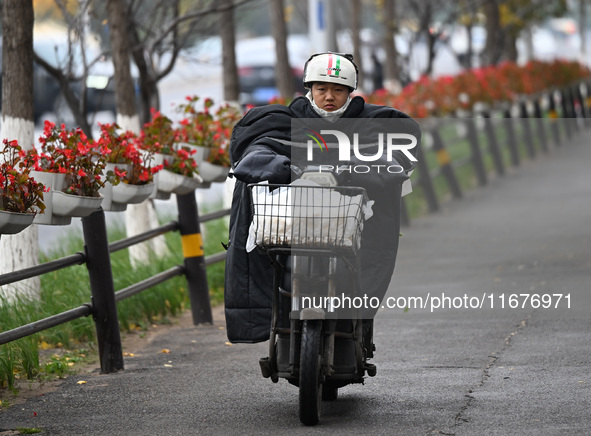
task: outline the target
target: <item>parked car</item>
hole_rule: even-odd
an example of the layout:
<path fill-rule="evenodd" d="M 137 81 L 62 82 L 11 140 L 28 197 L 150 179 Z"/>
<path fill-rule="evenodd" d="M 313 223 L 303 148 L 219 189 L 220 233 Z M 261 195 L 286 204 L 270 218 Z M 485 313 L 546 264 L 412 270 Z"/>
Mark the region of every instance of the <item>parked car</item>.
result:
<path fill-rule="evenodd" d="M 257 106 L 267 104 L 272 99 L 280 95 L 276 84 L 275 75 L 276 55 L 274 38 L 270 36 L 265 36 L 238 41 L 236 45 L 236 60 L 239 71 L 240 95 L 241 103 Z M 287 41 L 289 61 L 293 74 L 294 88 L 296 92 L 306 93 L 302 83 L 303 77 L 303 67 L 310 55 L 310 43 L 307 35 L 289 35 Z"/>
<path fill-rule="evenodd" d="M 237 41 L 235 49 L 239 77 L 240 95 L 240 102 L 244 105 L 261 105 L 268 104 L 269 100 L 279 96 L 275 78 L 275 71 L 276 59 L 274 38 L 270 36 L 255 37 Z M 310 54 L 310 43 L 307 35 L 289 35 L 287 40 L 289 60 L 293 71 L 294 89 L 300 93 L 306 92 L 302 85 L 303 73 L 303 67 Z M 216 65 L 221 65 L 222 53 L 222 45 L 219 37 L 209 37 L 196 46 L 190 49 L 187 53 L 189 57 L 203 64 Z"/>

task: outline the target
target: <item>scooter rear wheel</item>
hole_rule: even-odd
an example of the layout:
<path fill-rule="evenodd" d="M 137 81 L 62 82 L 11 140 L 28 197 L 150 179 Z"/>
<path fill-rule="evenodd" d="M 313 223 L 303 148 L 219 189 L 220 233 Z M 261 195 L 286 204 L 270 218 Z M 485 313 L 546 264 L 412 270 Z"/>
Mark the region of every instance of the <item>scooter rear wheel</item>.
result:
<path fill-rule="evenodd" d="M 322 321 L 314 320 L 305 320 L 302 325 L 301 336 L 300 364 L 299 385 L 299 397 L 300 421 L 305 425 L 309 426 L 317 424 L 319 420 L 322 388 L 321 381 L 321 367 L 322 363 L 321 354 L 321 339 Z"/>

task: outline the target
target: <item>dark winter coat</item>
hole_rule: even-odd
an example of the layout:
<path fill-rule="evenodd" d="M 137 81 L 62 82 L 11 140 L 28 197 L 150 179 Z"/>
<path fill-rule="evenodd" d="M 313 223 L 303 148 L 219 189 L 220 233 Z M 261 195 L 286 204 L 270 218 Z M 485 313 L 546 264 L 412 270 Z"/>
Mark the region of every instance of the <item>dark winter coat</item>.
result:
<path fill-rule="evenodd" d="M 225 310 L 228 339 L 232 342 L 252 343 L 268 340 L 270 331 L 273 272 L 268 257 L 256 250 L 249 252 L 245 249 L 251 217 L 249 183 L 268 181 L 272 183 L 290 183 L 292 175 L 290 146 L 282 141 L 290 141 L 291 118 L 320 118 L 306 97 L 298 97 L 290 106 L 272 105 L 251 109 L 234 128 L 230 145 L 230 155 L 236 183 L 234 191 L 230 218 L 229 241 L 226 263 L 225 298 Z M 364 186 L 370 200 L 375 200 L 374 215 L 363 231 L 360 253 L 362 288 L 367 295 L 383 298 L 392 276 L 398 247 L 401 183 L 408 177 L 403 174 L 382 174 L 370 178 L 365 174 L 361 177 L 351 174 L 345 185 Z M 397 119 L 397 126 L 403 125 L 406 133 L 412 133 L 420 141 L 420 130 L 417 123 L 405 114 L 392 108 L 368 104 L 360 97 L 354 97 L 341 118 L 374 118 Z M 395 152 L 395 157 L 400 165 L 409 170 L 413 164 L 400 152 Z M 332 124 L 326 121 L 326 129 L 330 128 Z M 416 156 L 417 146 L 412 151 Z"/>

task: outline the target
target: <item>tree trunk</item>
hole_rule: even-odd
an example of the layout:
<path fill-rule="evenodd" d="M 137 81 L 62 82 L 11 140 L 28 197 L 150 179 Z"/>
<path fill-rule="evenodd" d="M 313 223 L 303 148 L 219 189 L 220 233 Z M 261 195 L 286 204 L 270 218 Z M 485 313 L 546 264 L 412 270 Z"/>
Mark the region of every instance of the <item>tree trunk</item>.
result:
<path fill-rule="evenodd" d="M 364 85 L 363 68 L 361 54 L 361 39 L 360 34 L 362 13 L 361 0 L 351 0 L 352 6 L 351 22 L 353 45 L 353 54 L 355 62 L 359 69 L 358 80 L 358 91 L 363 93 Z M 375 64 L 374 66 L 374 74 L 375 72 Z"/>
<path fill-rule="evenodd" d="M 294 76 L 289 61 L 287 42 L 287 37 L 286 26 L 284 16 L 284 5 L 283 0 L 269 0 L 271 24 L 275 43 L 276 59 L 275 76 L 276 84 L 281 96 L 286 99 L 291 99 L 294 95 Z"/>
<path fill-rule="evenodd" d="M 144 47 L 141 43 L 135 27 L 130 27 L 128 35 L 132 49 L 131 54 L 139 74 L 139 84 L 141 104 L 140 107 L 140 120 L 141 126 L 151 120 L 151 108 L 159 108 L 160 104 L 159 93 L 154 70 L 145 59 L 144 52 Z"/>
<path fill-rule="evenodd" d="M 487 34 L 485 46 L 483 53 L 483 58 L 482 62 L 483 66 L 496 65 L 500 60 L 502 49 L 503 48 L 500 40 L 502 39 L 499 8 L 496 0 L 488 0 L 483 6 L 486 19 L 486 34 Z"/>
<path fill-rule="evenodd" d="M 518 58 L 517 42 L 517 38 L 512 34 L 513 32 L 508 33 L 506 32 L 504 37 L 505 41 L 504 54 L 503 59 L 513 62 L 517 62 Z"/>
<path fill-rule="evenodd" d="M 579 34 L 581 42 L 580 49 L 580 58 L 579 60 L 583 65 L 587 66 L 589 63 L 587 59 L 587 44 L 586 40 L 587 20 L 587 6 L 586 4 L 587 0 L 579 0 Z"/>
<path fill-rule="evenodd" d="M 384 87 L 390 92 L 395 94 L 400 93 L 401 87 L 398 75 L 397 53 L 394 41 L 396 25 L 395 4 L 395 0 L 385 0 L 384 3 L 384 40 L 383 40 L 386 57 L 384 64 Z"/>
<path fill-rule="evenodd" d="M 477 21 L 478 6 L 472 1 L 469 0 L 465 2 L 462 2 L 462 6 L 465 10 L 465 14 L 468 16 L 465 22 L 464 21 L 467 38 L 467 42 L 468 46 L 463 58 L 459 59 L 462 67 L 468 70 L 473 67 L 474 55 L 474 48 L 473 31 L 475 24 Z"/>
<path fill-rule="evenodd" d="M 468 70 L 472 68 L 473 57 L 474 55 L 473 41 L 472 34 L 473 24 L 472 19 L 465 27 L 468 38 L 468 45 L 464 59 L 461 59 L 461 63 L 464 68 Z"/>
<path fill-rule="evenodd" d="M 425 26 L 424 26 L 426 41 L 427 39 L 428 57 L 428 61 L 426 69 L 424 72 L 425 75 L 430 76 L 433 72 L 433 66 L 435 55 L 435 46 L 437 35 L 433 33 L 430 29 L 430 25 L 432 21 L 432 3 L 428 2 L 425 6 L 425 11 L 424 20 Z"/>
<path fill-rule="evenodd" d="M 1 139 L 17 140 L 24 149 L 31 149 L 34 143 L 33 70 L 33 30 L 34 16 L 32 0 L 3 0 L 2 6 L 2 102 Z M 38 263 L 39 251 L 37 226 L 31 226 L 17 235 L 3 235 L 0 240 L 0 274 L 11 272 L 33 266 Z M 40 296 L 40 278 L 36 277 L 0 288 L 0 296 L 10 302 L 17 298 L 34 299 Z"/>
<path fill-rule="evenodd" d="M 130 117 L 137 117 L 137 111 L 135 105 L 135 96 L 133 82 L 130 69 L 130 59 L 127 35 L 128 22 L 126 6 L 124 0 L 107 0 L 107 9 L 111 47 L 111 52 L 113 61 L 116 99 L 117 109 L 118 115 Z"/>
<path fill-rule="evenodd" d="M 234 8 L 230 6 L 233 4 L 232 0 L 220 0 L 219 5 L 226 8 L 220 14 L 220 29 L 222 44 L 222 57 L 223 69 L 224 91 L 224 99 L 228 102 L 238 102 L 239 98 L 239 82 L 235 51 L 235 37 L 234 14 Z"/>
<path fill-rule="evenodd" d="M 130 50 L 128 44 L 128 19 L 126 6 L 124 0 L 107 0 L 107 11 L 109 23 L 111 47 L 114 67 L 114 74 L 117 109 L 117 124 L 123 129 L 139 134 L 140 130 L 140 122 L 135 103 L 135 95 L 133 82 L 130 69 Z M 150 200 L 138 205 L 128 205 L 126 213 L 126 225 L 127 235 L 131 237 L 149 230 L 159 225 L 154 205 Z M 133 265 L 149 262 L 151 252 L 161 256 L 168 251 L 163 237 L 157 237 L 149 241 L 129 248 L 130 258 Z"/>

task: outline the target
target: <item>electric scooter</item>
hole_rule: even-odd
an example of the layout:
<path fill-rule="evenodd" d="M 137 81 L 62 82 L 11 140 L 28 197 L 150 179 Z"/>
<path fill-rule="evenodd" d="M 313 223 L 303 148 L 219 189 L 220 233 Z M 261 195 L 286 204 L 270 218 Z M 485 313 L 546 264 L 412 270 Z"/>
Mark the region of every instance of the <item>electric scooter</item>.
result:
<path fill-rule="evenodd" d="M 359 275 L 360 267 L 358 252 L 368 204 L 367 194 L 362 187 L 337 186 L 335 174 L 320 171 L 316 168 L 307 168 L 298 181 L 289 185 L 250 184 L 253 222 L 251 228 L 258 248 L 268 255 L 274 269 L 272 316 L 268 356 L 260 358 L 262 376 L 276 382 L 282 377 L 299 388 L 299 419 L 305 426 L 319 423 L 321 401 L 336 401 L 339 388 L 354 383 L 362 383 L 365 376 L 376 376 L 376 367 L 367 361 L 373 354 L 374 347 L 371 338 L 371 323 L 363 319 L 361 311 L 344 303 L 352 301 L 361 294 Z"/>

